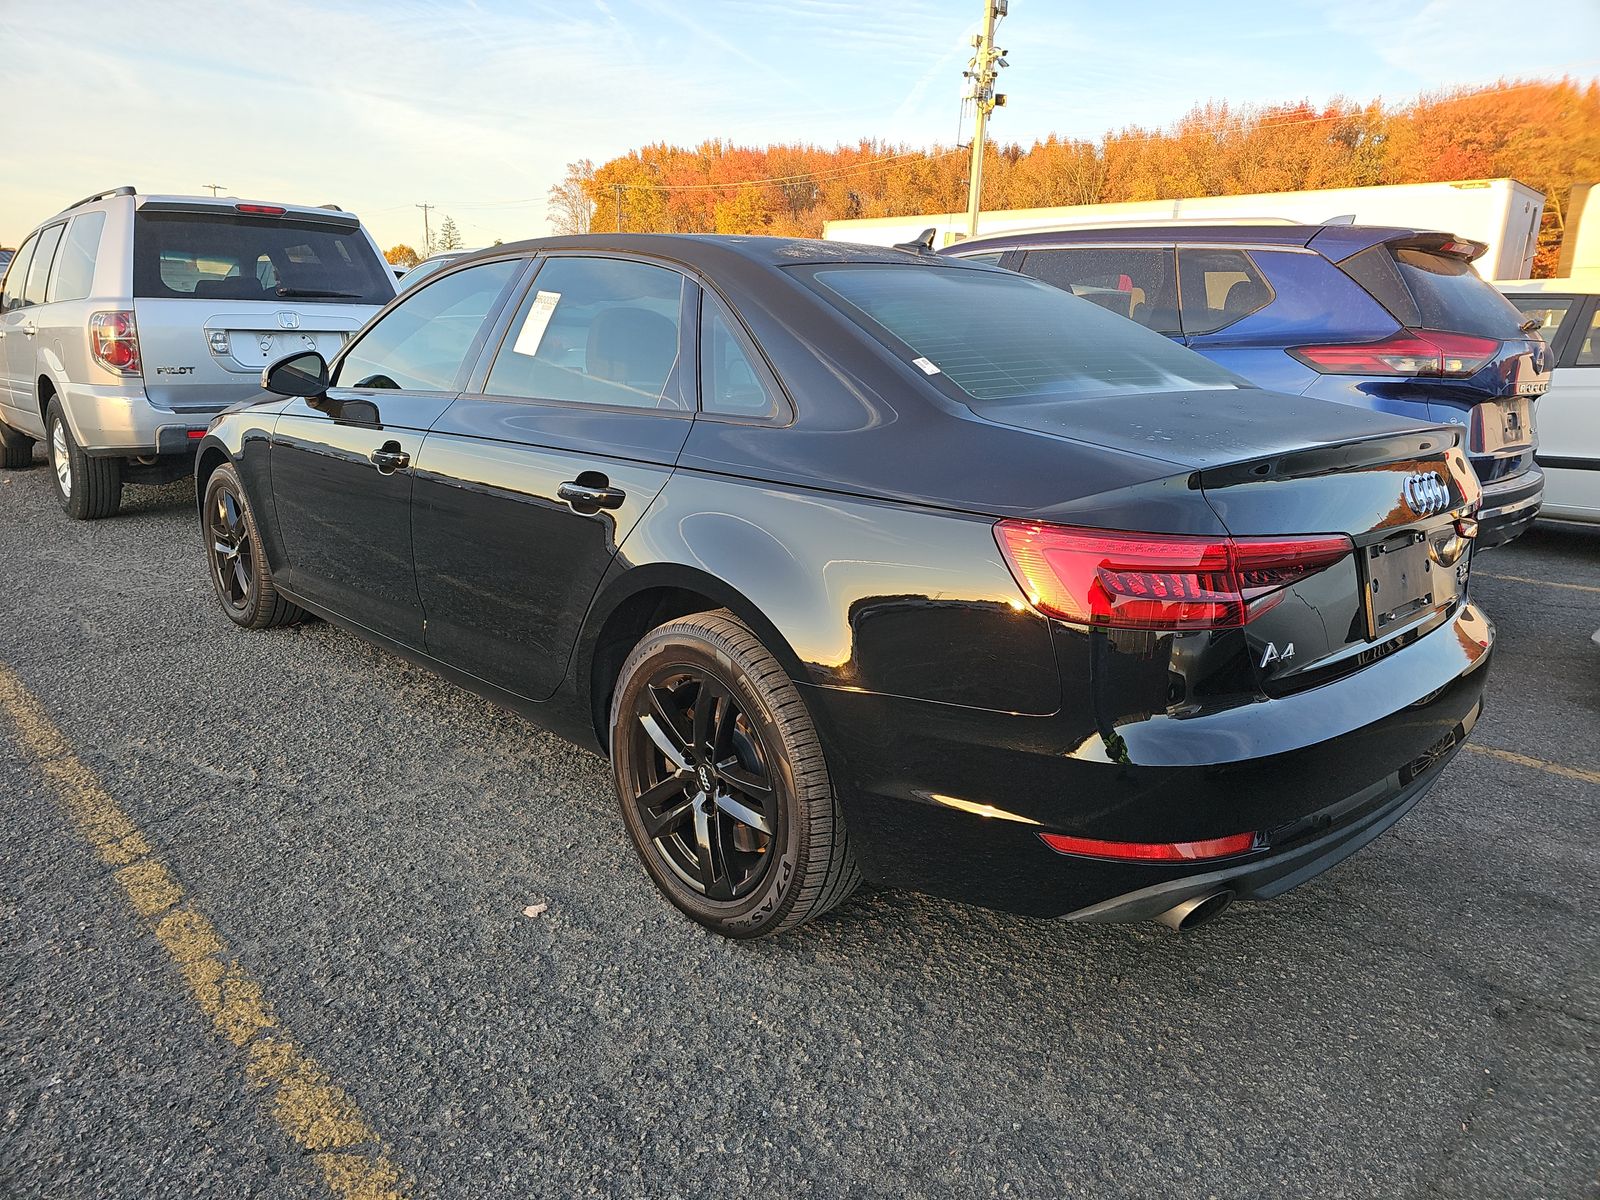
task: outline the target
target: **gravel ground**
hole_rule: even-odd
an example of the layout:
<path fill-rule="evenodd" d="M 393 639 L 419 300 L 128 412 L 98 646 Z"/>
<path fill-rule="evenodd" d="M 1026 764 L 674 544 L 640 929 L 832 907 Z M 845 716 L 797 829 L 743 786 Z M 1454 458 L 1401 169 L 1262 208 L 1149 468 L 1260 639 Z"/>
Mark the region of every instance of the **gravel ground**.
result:
<path fill-rule="evenodd" d="M 0 477 L 0 657 L 17 672 L 271 998 L 283 1023 L 356 1100 L 422 1194 L 437 1196 L 868 1196 L 1569 1197 L 1600 1195 L 1600 882 L 1595 783 L 1468 750 L 1398 829 L 1330 874 L 1180 938 L 1158 927 L 1067 927 L 898 894 L 877 894 L 776 943 L 732 944 L 701 931 L 657 898 L 624 835 L 603 762 L 323 623 L 258 635 L 235 630 L 212 601 L 199 556 L 190 485 L 135 491 L 119 519 L 74 524 L 56 512 L 43 465 Z M 323 1183 L 246 1080 L 242 1056 L 196 1010 L 180 977 L 0 721 L 0 1041 L 0 1194 L 17 1197 L 316 1197 Z M 1593 774 L 1600 766 L 1600 531 L 1551 526 L 1479 559 L 1474 588 L 1500 628 L 1489 706 L 1473 742 Z"/>

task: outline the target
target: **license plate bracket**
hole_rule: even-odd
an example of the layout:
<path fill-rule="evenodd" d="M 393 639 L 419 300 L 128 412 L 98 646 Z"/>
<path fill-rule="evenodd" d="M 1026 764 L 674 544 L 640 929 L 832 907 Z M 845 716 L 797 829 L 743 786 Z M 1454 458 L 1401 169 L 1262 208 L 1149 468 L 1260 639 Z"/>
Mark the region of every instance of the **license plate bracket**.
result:
<path fill-rule="evenodd" d="M 1364 597 L 1368 640 L 1374 640 L 1407 624 L 1416 616 L 1433 608 L 1451 572 L 1436 569 L 1431 559 L 1426 534 L 1411 532 L 1367 547 L 1363 555 L 1364 571 Z"/>

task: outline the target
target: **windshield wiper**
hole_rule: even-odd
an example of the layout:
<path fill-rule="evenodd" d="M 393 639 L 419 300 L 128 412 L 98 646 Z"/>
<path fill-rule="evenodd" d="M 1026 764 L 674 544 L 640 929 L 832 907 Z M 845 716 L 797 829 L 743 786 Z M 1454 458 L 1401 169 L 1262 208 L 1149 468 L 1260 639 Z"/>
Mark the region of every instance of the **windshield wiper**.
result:
<path fill-rule="evenodd" d="M 327 298 L 340 298 L 361 299 L 363 294 L 344 291 L 298 288 L 286 286 L 279 286 L 276 290 L 276 294 L 280 297 Z"/>

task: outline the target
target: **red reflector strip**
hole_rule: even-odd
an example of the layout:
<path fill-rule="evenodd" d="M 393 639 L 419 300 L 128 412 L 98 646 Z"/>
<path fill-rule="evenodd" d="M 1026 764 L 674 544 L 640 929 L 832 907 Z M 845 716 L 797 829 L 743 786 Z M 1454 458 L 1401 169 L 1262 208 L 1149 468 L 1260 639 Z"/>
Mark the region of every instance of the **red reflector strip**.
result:
<path fill-rule="evenodd" d="M 206 431 L 202 429 L 192 429 L 186 432 L 189 440 L 201 440 L 205 435 Z"/>
<path fill-rule="evenodd" d="M 1213 839 L 1189 842 L 1151 843 L 1117 842 L 1047 833 L 1038 835 L 1057 852 L 1123 860 L 1176 862 L 1218 858 L 1242 853 L 1255 848 L 1258 834 L 1251 832 Z"/>

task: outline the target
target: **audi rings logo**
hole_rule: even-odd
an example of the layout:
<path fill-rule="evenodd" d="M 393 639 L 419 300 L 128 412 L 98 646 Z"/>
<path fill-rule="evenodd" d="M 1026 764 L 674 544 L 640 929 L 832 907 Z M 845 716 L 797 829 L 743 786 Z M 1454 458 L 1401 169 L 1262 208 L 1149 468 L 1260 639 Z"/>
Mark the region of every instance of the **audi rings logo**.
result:
<path fill-rule="evenodd" d="M 1403 497 L 1408 507 L 1419 516 L 1428 516 L 1444 511 L 1450 505 L 1450 493 L 1445 481 L 1437 472 L 1422 472 L 1409 475 L 1403 486 Z"/>

